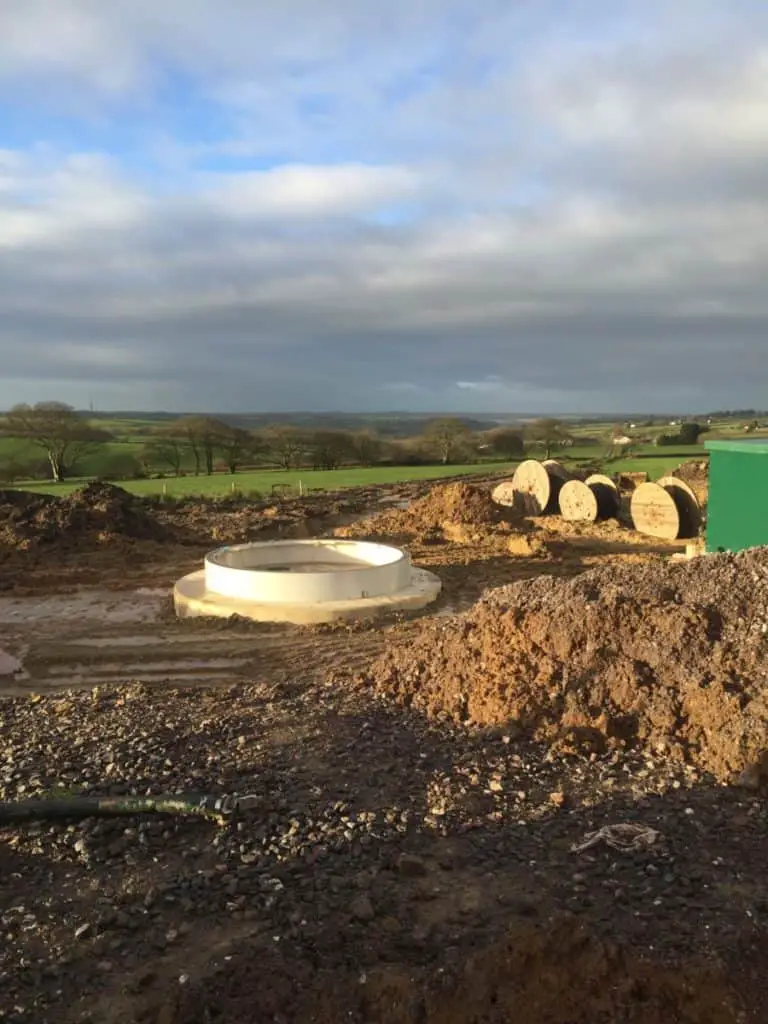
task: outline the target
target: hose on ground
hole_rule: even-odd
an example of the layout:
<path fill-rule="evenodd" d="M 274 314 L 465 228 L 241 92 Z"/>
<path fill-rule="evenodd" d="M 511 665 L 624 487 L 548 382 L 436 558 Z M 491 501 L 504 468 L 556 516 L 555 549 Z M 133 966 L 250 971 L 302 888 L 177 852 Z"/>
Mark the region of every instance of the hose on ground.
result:
<path fill-rule="evenodd" d="M 115 796 L 111 797 L 81 796 L 53 799 L 33 799 L 17 802 L 0 802 L 0 826 L 43 820 L 80 819 L 91 817 L 128 816 L 145 814 L 168 815 L 187 815 L 200 816 L 222 822 L 232 818 L 239 812 L 254 808 L 261 801 L 256 795 L 180 793 L 151 796 Z"/>

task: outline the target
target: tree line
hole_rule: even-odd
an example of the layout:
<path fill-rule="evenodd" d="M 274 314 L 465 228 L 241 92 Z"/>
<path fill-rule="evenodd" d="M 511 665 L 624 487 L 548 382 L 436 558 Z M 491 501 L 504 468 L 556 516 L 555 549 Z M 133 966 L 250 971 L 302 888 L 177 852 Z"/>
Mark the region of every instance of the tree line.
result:
<path fill-rule="evenodd" d="M 208 475 L 224 471 L 234 474 L 249 467 L 271 467 L 283 470 L 306 469 L 331 470 L 344 466 L 456 464 L 486 460 L 514 460 L 524 455 L 527 445 L 537 445 L 547 458 L 555 448 L 572 443 L 563 425 L 554 419 L 539 420 L 522 430 L 506 427 L 474 432 L 459 417 L 440 417 L 428 422 L 422 434 L 408 439 L 387 439 L 370 430 L 311 428 L 277 424 L 251 431 L 208 415 L 186 415 L 136 434 L 135 454 L 126 451 L 110 453 L 102 462 L 100 476 L 117 479 L 157 476 Z M 35 405 L 17 405 L 0 420 L 0 434 L 35 445 L 45 460 L 49 477 L 57 482 L 75 476 L 84 459 L 117 437 L 61 402 L 43 402 Z M 35 475 L 30 465 L 10 458 L 0 470 L 6 482 Z"/>

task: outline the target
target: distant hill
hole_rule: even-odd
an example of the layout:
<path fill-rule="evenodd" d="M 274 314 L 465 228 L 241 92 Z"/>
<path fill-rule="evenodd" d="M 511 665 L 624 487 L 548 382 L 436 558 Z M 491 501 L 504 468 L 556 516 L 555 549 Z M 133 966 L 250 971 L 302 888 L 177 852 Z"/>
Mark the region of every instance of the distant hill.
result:
<path fill-rule="evenodd" d="M 344 413 L 338 412 L 318 413 L 296 411 L 281 413 L 210 413 L 214 417 L 234 426 L 250 429 L 256 429 L 278 423 L 309 429 L 320 428 L 352 431 L 373 430 L 385 437 L 407 437 L 422 433 L 427 423 L 441 415 L 457 415 L 452 413 L 436 414 L 397 412 L 373 413 Z M 136 421 L 149 424 L 155 423 L 159 424 L 177 419 L 183 414 L 160 411 L 152 412 L 123 410 L 112 412 L 98 412 L 82 411 L 82 415 L 93 421 Z M 458 417 L 472 431 L 487 430 L 510 418 L 502 416 L 462 415 Z"/>

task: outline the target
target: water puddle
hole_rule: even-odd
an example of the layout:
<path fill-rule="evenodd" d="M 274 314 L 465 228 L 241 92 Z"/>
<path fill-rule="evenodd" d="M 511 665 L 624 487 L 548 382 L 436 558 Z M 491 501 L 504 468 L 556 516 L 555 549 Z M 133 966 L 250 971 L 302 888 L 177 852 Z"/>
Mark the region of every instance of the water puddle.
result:
<path fill-rule="evenodd" d="M 100 674 L 111 674 L 123 678 L 138 679 L 170 673 L 208 672 L 218 670 L 229 670 L 247 665 L 249 658 L 210 658 L 203 659 L 149 660 L 142 663 L 100 662 L 94 667 L 81 664 L 51 666 L 46 673 L 50 676 L 65 676 L 80 675 L 94 670 Z"/>
<path fill-rule="evenodd" d="M 7 675 L 13 675 L 21 671 L 22 667 L 22 663 L 16 658 L 0 648 L 0 676 Z"/>
<path fill-rule="evenodd" d="M 152 634 L 121 636 L 87 637 L 71 641 L 72 646 L 81 647 L 104 648 L 123 647 L 134 648 L 183 643 L 188 645 L 190 641 L 189 637 L 185 635 L 166 635 L 154 633 Z"/>
<path fill-rule="evenodd" d="M 115 624 L 150 622 L 156 620 L 168 605 L 170 592 L 167 588 L 143 588 L 132 592 L 118 594 L 114 592 L 95 590 L 81 590 L 68 594 L 23 598 L 0 598 L 0 623 L 9 624 L 86 620 Z"/>

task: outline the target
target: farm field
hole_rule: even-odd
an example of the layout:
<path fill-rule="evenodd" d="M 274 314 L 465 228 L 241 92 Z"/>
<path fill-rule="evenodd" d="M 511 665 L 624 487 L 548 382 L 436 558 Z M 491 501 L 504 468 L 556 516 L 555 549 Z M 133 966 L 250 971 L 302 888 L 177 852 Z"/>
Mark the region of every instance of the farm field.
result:
<path fill-rule="evenodd" d="M 443 477 L 452 476 L 513 472 L 517 462 L 486 462 L 465 465 L 387 466 L 364 468 L 345 468 L 330 471 L 301 469 L 288 472 L 270 469 L 254 470 L 235 474 L 217 473 L 210 476 L 201 475 L 127 481 L 118 481 L 121 487 L 136 495 L 202 496 L 207 497 L 224 496 L 233 492 L 269 495 L 275 489 L 286 488 L 294 492 L 303 491 L 330 491 L 362 486 L 366 487 L 421 480 L 438 480 Z M 667 474 L 684 460 L 706 457 L 706 452 L 699 445 L 668 449 L 649 446 L 630 458 L 606 461 L 594 456 L 594 449 L 573 447 L 561 460 L 567 467 L 594 463 L 610 473 L 636 471 L 647 472 L 652 480 Z M 84 475 L 59 484 L 48 482 L 19 482 L 16 489 L 66 496 L 86 483 L 89 477 Z M 533 451 L 530 457 L 540 457 L 540 453 Z"/>

